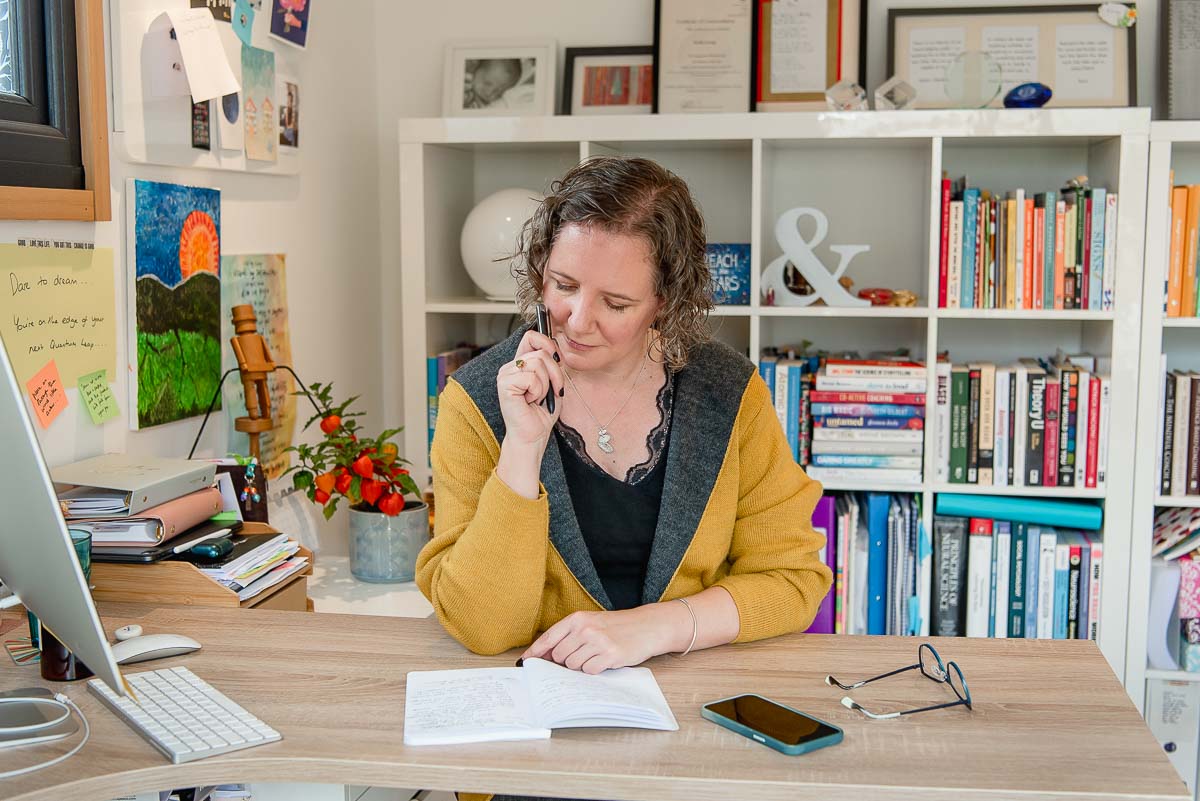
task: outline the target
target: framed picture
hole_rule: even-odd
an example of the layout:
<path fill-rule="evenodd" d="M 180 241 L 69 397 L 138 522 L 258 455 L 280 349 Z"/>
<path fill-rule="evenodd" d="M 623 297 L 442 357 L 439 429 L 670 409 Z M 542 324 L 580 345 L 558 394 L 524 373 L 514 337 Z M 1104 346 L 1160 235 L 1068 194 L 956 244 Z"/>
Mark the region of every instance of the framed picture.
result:
<path fill-rule="evenodd" d="M 690 113 L 745 112 L 752 109 L 754 100 L 753 18 L 754 0 L 655 0 L 654 43 L 655 88 L 653 100 L 654 111 L 661 113 Z"/>
<path fill-rule="evenodd" d="M 653 107 L 653 46 L 617 46 L 606 47 L 566 48 L 563 85 L 562 114 L 623 114 L 650 113 Z"/>
<path fill-rule="evenodd" d="M 270 37 L 302 49 L 306 47 L 310 23 L 311 0 L 271 0 Z"/>
<path fill-rule="evenodd" d="M 897 8 L 888 10 L 888 75 L 897 75 L 916 89 L 918 108 L 947 108 L 953 105 L 946 92 L 946 70 L 963 51 L 985 51 L 1000 68 L 1001 89 L 989 107 L 1003 107 L 1003 97 L 1013 86 L 1034 81 L 1050 87 L 1053 94 L 1046 107 L 1122 107 L 1136 104 L 1136 59 L 1134 27 L 1120 27 L 1100 18 L 1096 4 L 951 8 Z"/>
<path fill-rule="evenodd" d="M 549 115 L 554 114 L 557 43 L 551 39 L 498 42 L 464 42 L 447 44 L 445 59 L 443 97 L 443 116 L 526 116 Z"/>
<path fill-rule="evenodd" d="M 860 0 L 755 0 L 754 45 L 756 111 L 784 111 L 826 107 L 824 90 L 841 80 L 859 81 Z"/>

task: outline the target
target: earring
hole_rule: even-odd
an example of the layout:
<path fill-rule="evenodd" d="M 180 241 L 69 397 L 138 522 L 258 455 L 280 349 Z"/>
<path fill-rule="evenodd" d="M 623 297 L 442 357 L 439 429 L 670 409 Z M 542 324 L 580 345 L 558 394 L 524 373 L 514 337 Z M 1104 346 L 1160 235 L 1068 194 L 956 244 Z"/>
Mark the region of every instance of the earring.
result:
<path fill-rule="evenodd" d="M 261 495 L 259 489 L 256 485 L 256 470 L 257 460 L 253 456 L 246 465 L 245 478 L 245 483 L 240 494 L 240 500 L 244 503 L 247 510 L 251 509 L 250 499 L 252 498 L 254 503 L 259 503 L 261 499 Z"/>

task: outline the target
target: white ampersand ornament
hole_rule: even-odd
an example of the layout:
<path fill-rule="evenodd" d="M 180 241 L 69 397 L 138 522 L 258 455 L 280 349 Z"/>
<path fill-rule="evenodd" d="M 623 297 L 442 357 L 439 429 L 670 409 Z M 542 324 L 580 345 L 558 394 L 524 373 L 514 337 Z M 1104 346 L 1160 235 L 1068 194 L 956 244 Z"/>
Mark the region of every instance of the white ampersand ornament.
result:
<path fill-rule="evenodd" d="M 870 301 L 852 295 L 838 282 L 854 256 L 871 250 L 869 245 L 832 245 L 829 249 L 839 255 L 840 260 L 836 269 L 830 273 L 812 250 L 824 241 L 828 231 L 828 222 L 825 214 L 816 208 L 800 207 L 785 211 L 776 222 L 775 233 L 777 242 L 784 252 L 767 266 L 763 273 L 761 290 L 765 299 L 772 292 L 775 306 L 807 306 L 822 298 L 827 305 L 845 307 L 865 307 L 870 305 Z M 813 290 L 810 294 L 798 294 L 787 287 L 784 274 L 789 262 L 798 270 Z M 805 240 L 800 233 L 798 225 L 801 217 L 810 216 L 817 224 L 812 240 Z"/>

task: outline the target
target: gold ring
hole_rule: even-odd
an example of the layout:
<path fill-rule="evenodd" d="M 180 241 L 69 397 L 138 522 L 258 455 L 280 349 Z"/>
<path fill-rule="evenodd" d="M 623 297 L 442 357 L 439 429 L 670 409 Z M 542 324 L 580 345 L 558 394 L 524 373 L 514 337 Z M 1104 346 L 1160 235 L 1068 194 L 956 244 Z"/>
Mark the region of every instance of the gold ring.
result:
<path fill-rule="evenodd" d="M 514 363 L 518 370 L 522 370 L 525 366 L 525 362 L 522 358 L 517 358 Z"/>

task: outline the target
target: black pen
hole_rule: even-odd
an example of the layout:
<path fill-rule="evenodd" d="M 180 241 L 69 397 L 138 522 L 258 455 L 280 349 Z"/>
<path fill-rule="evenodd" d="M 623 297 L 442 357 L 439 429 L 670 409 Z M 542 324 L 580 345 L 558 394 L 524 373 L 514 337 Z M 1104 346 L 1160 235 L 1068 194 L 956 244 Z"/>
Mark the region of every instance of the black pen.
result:
<path fill-rule="evenodd" d="M 536 322 L 536 331 L 553 340 L 550 317 L 544 303 L 535 304 Z M 543 401 L 545 407 L 552 416 L 555 410 L 554 392 L 552 384 Z"/>

